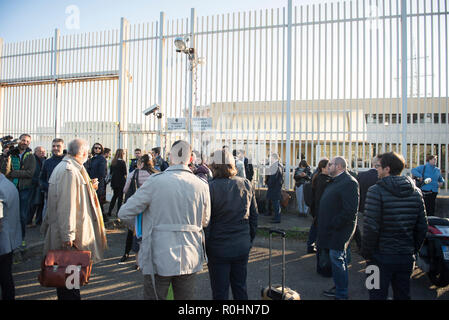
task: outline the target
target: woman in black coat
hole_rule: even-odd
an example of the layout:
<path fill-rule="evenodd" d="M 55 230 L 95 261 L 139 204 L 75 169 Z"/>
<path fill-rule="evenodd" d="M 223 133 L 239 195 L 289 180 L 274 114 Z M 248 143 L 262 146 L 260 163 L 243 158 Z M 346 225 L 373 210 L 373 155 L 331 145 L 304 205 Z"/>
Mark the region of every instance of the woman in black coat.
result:
<path fill-rule="evenodd" d="M 329 159 L 325 158 L 320 161 L 318 165 L 317 170 L 314 174 L 312 180 L 312 204 L 310 208 L 310 213 L 313 217 L 313 221 L 309 232 L 309 236 L 307 244 L 307 252 L 312 253 L 316 251 L 314 245 L 316 240 L 317 234 L 317 214 L 319 207 L 320 200 L 326 186 L 331 178 L 328 174 L 327 167 Z"/>
<path fill-rule="evenodd" d="M 117 212 L 119 211 L 123 201 L 123 190 L 126 182 L 126 178 L 127 174 L 126 164 L 124 160 L 124 153 L 123 149 L 117 149 L 114 157 L 111 163 L 110 171 L 111 177 L 111 187 L 113 190 L 113 196 L 110 203 L 108 211 L 108 216 L 111 216 L 114 207 L 117 200 L 118 200 L 117 207 Z"/>
<path fill-rule="evenodd" d="M 246 283 L 249 254 L 257 227 L 257 207 L 254 189 L 247 179 L 236 176 L 235 161 L 231 153 L 225 150 L 218 150 L 213 153 L 210 166 L 214 177 L 209 183 L 211 202 L 211 216 L 209 225 L 205 230 L 206 242 L 206 250 L 208 258 L 208 266 L 213 300 L 228 300 L 229 286 L 231 287 L 234 300 L 248 300 Z"/>

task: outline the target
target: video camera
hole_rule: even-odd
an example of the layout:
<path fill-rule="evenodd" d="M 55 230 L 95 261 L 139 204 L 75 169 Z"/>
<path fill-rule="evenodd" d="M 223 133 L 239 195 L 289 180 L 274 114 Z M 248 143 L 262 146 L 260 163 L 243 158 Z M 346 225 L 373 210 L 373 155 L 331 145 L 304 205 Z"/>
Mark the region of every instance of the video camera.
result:
<path fill-rule="evenodd" d="M 8 156 L 15 153 L 19 151 L 18 147 L 16 145 L 18 144 L 19 140 L 20 139 L 15 139 L 11 136 L 10 135 L 0 138 L 0 142 L 2 146 L 3 152 L 5 156 Z M 8 149 L 8 151 L 6 155 L 4 151 L 6 149 Z"/>

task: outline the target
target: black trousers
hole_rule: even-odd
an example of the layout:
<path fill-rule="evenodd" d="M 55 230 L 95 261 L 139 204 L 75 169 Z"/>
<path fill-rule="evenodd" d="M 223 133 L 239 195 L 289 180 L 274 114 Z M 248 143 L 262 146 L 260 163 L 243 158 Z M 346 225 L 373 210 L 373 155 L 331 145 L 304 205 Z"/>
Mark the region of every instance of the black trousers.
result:
<path fill-rule="evenodd" d="M 126 241 L 125 246 L 125 255 L 129 255 L 130 252 L 133 246 L 133 243 L 134 235 L 133 231 L 128 229 Z"/>
<path fill-rule="evenodd" d="M 108 211 L 108 215 L 112 215 L 111 214 L 117 200 L 117 212 L 119 211 L 123 201 L 123 188 L 114 188 L 113 191 L 113 196 L 110 203 Z"/>
<path fill-rule="evenodd" d="M 62 288 L 56 288 L 58 300 L 81 300 L 80 291 L 79 289 L 68 289 L 64 287 Z"/>
<path fill-rule="evenodd" d="M 228 258 L 208 256 L 208 267 L 213 299 L 216 300 L 229 300 L 229 287 L 231 287 L 234 300 L 248 300 L 246 278 L 247 280 L 247 267 L 249 254 L 233 258 Z"/>
<path fill-rule="evenodd" d="M 438 193 L 434 192 L 427 192 L 429 193 L 425 193 L 423 197 L 425 204 L 427 216 L 431 216 L 434 215 L 435 211 L 435 207 L 436 199 Z"/>
<path fill-rule="evenodd" d="M 2 300 L 15 300 L 15 288 L 12 274 L 13 252 L 7 253 L 9 254 L 0 255 L 0 285 L 2 293 Z"/>
<path fill-rule="evenodd" d="M 369 296 L 370 300 L 386 300 L 388 296 L 388 292 L 389 286 L 391 283 L 393 294 L 393 300 L 410 300 L 410 279 L 413 269 L 413 262 L 397 264 L 389 264 L 381 263 L 377 261 L 373 261 L 372 264 L 379 266 L 380 276 L 380 289 L 373 289 L 369 290 Z"/>

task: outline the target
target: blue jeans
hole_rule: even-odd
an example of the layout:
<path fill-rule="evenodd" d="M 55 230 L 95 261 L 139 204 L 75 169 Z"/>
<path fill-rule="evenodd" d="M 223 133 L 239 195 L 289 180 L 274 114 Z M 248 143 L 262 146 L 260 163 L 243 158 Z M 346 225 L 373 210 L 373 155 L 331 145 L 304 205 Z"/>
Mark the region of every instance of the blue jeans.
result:
<path fill-rule="evenodd" d="M 30 200 L 32 193 L 33 189 L 29 188 L 19 190 L 20 210 L 20 218 L 22 233 L 22 240 L 26 239 L 25 238 L 26 225 L 27 223 L 28 217 L 30 210 Z"/>
<path fill-rule="evenodd" d="M 348 299 L 348 270 L 347 266 L 348 264 L 346 251 L 334 250 L 330 249 L 329 252 L 332 268 L 332 276 L 336 287 L 335 294 L 335 298 L 340 299 Z"/>
<path fill-rule="evenodd" d="M 304 185 L 302 184 L 301 186 L 297 187 L 296 188 L 296 194 L 298 209 L 300 214 L 307 214 L 308 208 L 304 201 L 304 190 L 303 192 Z"/>
<path fill-rule="evenodd" d="M 242 256 L 233 258 L 228 258 L 208 256 L 208 266 L 213 299 L 216 300 L 229 300 L 229 286 L 231 287 L 234 300 L 248 300 L 246 280 L 247 278 L 247 267 L 249 255 L 247 254 Z"/>
<path fill-rule="evenodd" d="M 272 200 L 272 202 L 274 214 L 273 220 L 278 221 L 282 220 L 281 219 L 281 215 L 280 200 Z"/>

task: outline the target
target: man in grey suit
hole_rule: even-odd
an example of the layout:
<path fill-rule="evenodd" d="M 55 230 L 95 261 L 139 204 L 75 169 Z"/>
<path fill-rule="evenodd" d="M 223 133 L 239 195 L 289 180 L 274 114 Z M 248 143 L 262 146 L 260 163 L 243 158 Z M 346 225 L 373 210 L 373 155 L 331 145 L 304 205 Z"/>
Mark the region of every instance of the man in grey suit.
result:
<path fill-rule="evenodd" d="M 2 295 L 2 300 L 15 300 L 15 288 L 12 275 L 13 250 L 20 246 L 22 239 L 20 216 L 20 207 L 19 192 L 13 183 L 7 179 L 4 175 L 0 173 L 0 284 Z"/>

